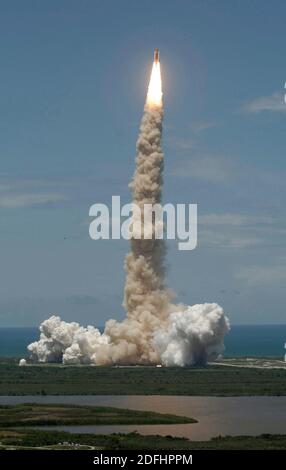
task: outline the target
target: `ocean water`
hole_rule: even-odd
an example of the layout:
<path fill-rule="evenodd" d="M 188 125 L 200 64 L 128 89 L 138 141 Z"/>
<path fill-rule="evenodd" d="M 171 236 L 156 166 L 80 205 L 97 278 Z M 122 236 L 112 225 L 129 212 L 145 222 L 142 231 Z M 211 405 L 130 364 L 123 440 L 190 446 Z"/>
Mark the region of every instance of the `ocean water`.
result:
<path fill-rule="evenodd" d="M 286 324 L 282 325 L 240 325 L 232 326 L 231 330 L 225 338 L 225 351 L 224 356 L 235 357 L 249 356 L 256 357 L 284 357 L 286 351 L 284 347 L 286 342 Z"/>
<path fill-rule="evenodd" d="M 234 325 L 229 333 L 225 338 L 225 357 L 241 357 L 245 356 L 260 357 L 283 357 L 286 352 L 284 348 L 286 340 L 286 324 L 284 325 Z M 7 357 L 11 356 L 18 357 L 27 355 L 26 347 L 30 343 L 38 339 L 39 335 L 39 328 L 0 328 L 0 357 Z"/>
<path fill-rule="evenodd" d="M 27 355 L 27 345 L 39 338 L 39 328 L 28 328 L 24 327 L 20 328 L 6 328 L 0 328 L 0 357 L 7 357 L 11 356 L 18 357 Z"/>

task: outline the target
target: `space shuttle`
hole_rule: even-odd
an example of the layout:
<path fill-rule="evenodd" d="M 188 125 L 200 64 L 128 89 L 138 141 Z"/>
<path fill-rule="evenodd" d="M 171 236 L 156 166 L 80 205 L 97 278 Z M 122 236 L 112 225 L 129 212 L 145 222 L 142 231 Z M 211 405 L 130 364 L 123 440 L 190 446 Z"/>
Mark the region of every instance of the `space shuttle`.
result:
<path fill-rule="evenodd" d="M 159 62 L 159 49 L 157 48 L 155 48 L 154 53 L 154 62 L 157 63 Z"/>

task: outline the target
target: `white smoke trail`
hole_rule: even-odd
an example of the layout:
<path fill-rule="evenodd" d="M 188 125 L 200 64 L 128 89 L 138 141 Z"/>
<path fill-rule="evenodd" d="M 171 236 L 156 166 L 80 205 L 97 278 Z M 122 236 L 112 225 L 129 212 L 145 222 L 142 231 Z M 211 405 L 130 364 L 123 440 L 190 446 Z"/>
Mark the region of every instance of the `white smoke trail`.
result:
<path fill-rule="evenodd" d="M 107 321 L 104 333 L 91 326 L 84 328 L 77 323 L 66 323 L 57 316 L 53 316 L 42 323 L 40 340 L 28 346 L 32 361 L 47 362 L 62 362 L 68 364 L 88 363 L 100 365 L 115 364 L 158 364 L 183 366 L 206 362 L 214 359 L 223 352 L 223 337 L 230 327 L 222 309 L 216 304 L 207 304 L 191 306 L 176 306 L 171 304 L 171 295 L 164 282 L 165 269 L 164 265 L 165 249 L 164 241 L 154 237 L 155 227 L 153 223 L 151 227 L 152 239 L 131 238 L 131 252 L 127 255 L 125 264 L 126 278 L 124 297 L 124 305 L 127 312 L 126 319 L 120 323 L 114 320 Z M 160 204 L 162 190 L 163 154 L 161 145 L 163 110 L 160 69 L 160 63 L 154 63 L 137 145 L 136 169 L 130 185 L 134 203 L 140 207 L 142 215 L 144 204 Z M 133 223 L 137 222 L 134 214 Z M 139 220 L 144 224 L 144 219 Z"/>

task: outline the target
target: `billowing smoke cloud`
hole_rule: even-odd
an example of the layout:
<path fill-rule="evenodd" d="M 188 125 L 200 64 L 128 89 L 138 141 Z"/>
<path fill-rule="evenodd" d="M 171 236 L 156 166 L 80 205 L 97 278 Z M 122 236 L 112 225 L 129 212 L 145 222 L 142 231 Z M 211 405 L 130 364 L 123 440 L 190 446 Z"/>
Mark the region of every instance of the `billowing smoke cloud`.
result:
<path fill-rule="evenodd" d="M 62 362 L 68 364 L 88 363 L 100 365 L 117 364 L 163 364 L 167 366 L 182 366 L 205 363 L 214 359 L 223 352 L 223 337 L 230 327 L 222 309 L 216 304 L 208 304 L 189 306 L 176 306 L 171 303 L 171 294 L 164 284 L 165 267 L 164 262 L 166 251 L 164 241 L 154 237 L 147 239 L 131 238 L 131 252 L 127 255 L 125 264 L 126 278 L 124 297 L 124 306 L 128 314 L 123 322 L 112 320 L 107 321 L 103 335 L 93 325 L 85 328 L 76 323 L 66 323 L 57 316 L 53 316 L 42 323 L 40 340 L 28 346 L 32 361 L 47 362 Z M 155 204 L 161 202 L 163 162 L 163 154 L 161 146 L 163 110 L 159 63 L 157 63 L 151 78 L 137 145 L 136 169 L 130 186 L 134 203 L 142 209 L 145 204 Z M 155 228 L 152 223 L 150 229 L 154 236 Z M 137 223 L 133 215 L 133 224 Z"/>
<path fill-rule="evenodd" d="M 97 355 L 99 348 L 104 347 L 108 342 L 108 338 L 97 329 L 92 326 L 85 328 L 74 322 L 69 323 L 61 320 L 59 316 L 54 315 L 43 322 L 40 326 L 40 340 L 30 344 L 27 348 L 31 354 L 31 360 L 38 362 L 61 362 L 69 364 L 90 363 L 97 363 Z"/>
<path fill-rule="evenodd" d="M 229 323 L 221 307 L 214 303 L 206 303 L 186 307 L 186 310 L 179 311 L 175 312 L 170 315 L 167 329 L 160 329 L 155 332 L 154 339 L 160 355 L 162 363 L 167 366 L 189 366 L 197 364 L 204 365 L 209 361 L 217 359 L 224 351 L 223 339 L 229 328 Z"/>

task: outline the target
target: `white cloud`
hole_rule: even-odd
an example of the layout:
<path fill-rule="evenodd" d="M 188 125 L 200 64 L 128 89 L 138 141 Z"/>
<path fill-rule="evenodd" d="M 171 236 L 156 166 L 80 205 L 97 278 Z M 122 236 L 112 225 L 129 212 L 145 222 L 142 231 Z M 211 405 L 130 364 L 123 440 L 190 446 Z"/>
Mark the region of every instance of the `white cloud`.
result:
<path fill-rule="evenodd" d="M 242 110 L 247 113 L 259 113 L 264 111 L 277 112 L 286 112 L 286 105 L 283 93 L 275 93 L 269 96 L 259 97 L 247 103 L 242 106 Z"/>
<path fill-rule="evenodd" d="M 265 224 L 271 224 L 275 222 L 274 218 L 271 216 L 263 216 L 249 215 L 229 213 L 219 214 L 214 213 L 210 214 L 199 216 L 198 220 L 199 224 L 207 226 L 247 226 Z"/>
<path fill-rule="evenodd" d="M 254 266 L 244 267 L 240 269 L 236 275 L 237 279 L 247 282 L 250 286 L 268 285 L 274 284 L 278 285 L 283 284 L 285 285 L 286 279 L 286 264 L 282 265 L 264 266 Z"/>
<path fill-rule="evenodd" d="M 63 195 L 55 193 L 39 194 L 8 194 L 4 196 L 0 196 L 0 208 L 18 208 L 37 205 L 41 205 L 49 203 L 52 203 L 64 200 L 65 198 Z"/>
<path fill-rule="evenodd" d="M 168 139 L 168 142 L 171 147 L 177 149 L 175 150 L 184 151 L 188 151 L 193 149 L 195 144 L 193 139 L 188 137 L 189 138 L 179 138 L 173 139 L 175 138 Z"/>
<path fill-rule="evenodd" d="M 6 184 L 0 184 L 0 191 L 6 191 L 10 189 L 10 185 Z"/>
<path fill-rule="evenodd" d="M 191 131 L 197 134 L 203 131 L 217 126 L 218 124 L 214 122 L 210 121 L 196 121 L 198 122 L 193 122 L 191 125 Z"/>
<path fill-rule="evenodd" d="M 199 244 L 209 247 L 242 249 L 257 246 L 277 246 L 281 244 L 281 237 L 285 232 L 285 228 L 281 225 L 285 220 L 279 216 L 269 215 L 250 215 L 235 213 L 224 213 L 220 214 L 212 213 L 198 216 L 198 226 L 199 224 L 198 236 Z"/>
<path fill-rule="evenodd" d="M 195 156 L 192 160 L 186 161 L 180 165 L 173 171 L 173 175 L 179 177 L 183 178 L 187 177 L 204 181 L 211 183 L 219 183 L 219 184 L 228 182 L 232 174 L 233 170 L 230 162 L 227 158 L 223 157 L 211 156 Z"/>
<path fill-rule="evenodd" d="M 261 239 L 255 236 L 248 235 L 235 233 L 231 231 L 216 232 L 212 231 L 204 230 L 199 230 L 198 241 L 199 246 L 210 248 L 244 249 L 251 247 L 256 246 L 262 243 Z"/>

